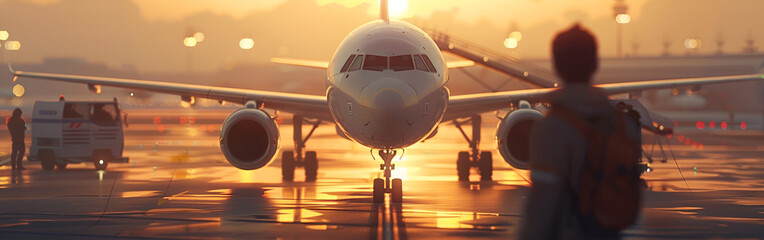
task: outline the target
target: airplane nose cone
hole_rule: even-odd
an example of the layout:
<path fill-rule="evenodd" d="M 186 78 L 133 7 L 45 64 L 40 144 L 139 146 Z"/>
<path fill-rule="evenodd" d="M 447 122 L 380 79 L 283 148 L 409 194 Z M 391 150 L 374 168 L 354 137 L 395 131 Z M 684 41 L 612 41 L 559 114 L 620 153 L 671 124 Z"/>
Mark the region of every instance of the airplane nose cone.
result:
<path fill-rule="evenodd" d="M 380 110 L 387 111 L 393 111 L 400 110 L 404 108 L 406 104 L 404 98 L 400 92 L 394 89 L 383 89 L 376 93 L 372 100 L 372 107 Z"/>

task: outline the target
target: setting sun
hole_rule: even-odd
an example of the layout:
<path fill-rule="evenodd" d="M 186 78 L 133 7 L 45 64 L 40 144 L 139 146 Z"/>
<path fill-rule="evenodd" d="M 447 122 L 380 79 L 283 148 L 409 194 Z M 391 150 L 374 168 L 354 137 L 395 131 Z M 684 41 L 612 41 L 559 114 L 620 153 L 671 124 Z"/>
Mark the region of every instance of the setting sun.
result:
<path fill-rule="evenodd" d="M 408 8 L 408 0 L 389 0 L 389 11 L 390 17 L 397 18 L 403 17 L 406 15 Z"/>

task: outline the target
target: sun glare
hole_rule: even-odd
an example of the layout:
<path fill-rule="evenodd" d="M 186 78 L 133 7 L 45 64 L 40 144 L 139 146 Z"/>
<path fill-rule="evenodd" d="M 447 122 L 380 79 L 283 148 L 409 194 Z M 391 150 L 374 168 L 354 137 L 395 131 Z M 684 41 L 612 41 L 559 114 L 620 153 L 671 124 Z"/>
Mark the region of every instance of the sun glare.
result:
<path fill-rule="evenodd" d="M 389 0 L 388 4 L 390 17 L 394 18 L 398 18 L 403 17 L 406 15 L 408 8 L 408 0 Z"/>

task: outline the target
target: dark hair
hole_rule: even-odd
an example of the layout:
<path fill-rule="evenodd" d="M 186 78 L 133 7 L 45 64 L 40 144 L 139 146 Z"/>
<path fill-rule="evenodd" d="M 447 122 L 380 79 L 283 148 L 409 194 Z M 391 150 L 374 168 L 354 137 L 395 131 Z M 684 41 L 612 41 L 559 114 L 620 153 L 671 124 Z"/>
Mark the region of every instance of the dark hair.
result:
<path fill-rule="evenodd" d="M 12 117 L 17 118 L 21 116 L 22 112 L 23 111 L 19 108 L 16 108 L 13 110 Z"/>
<path fill-rule="evenodd" d="M 589 83 L 594 73 L 598 68 L 597 43 L 595 37 L 587 30 L 583 28 L 578 24 L 572 25 L 572 27 L 557 34 L 552 45 L 554 65 L 558 75 L 565 83 Z"/>

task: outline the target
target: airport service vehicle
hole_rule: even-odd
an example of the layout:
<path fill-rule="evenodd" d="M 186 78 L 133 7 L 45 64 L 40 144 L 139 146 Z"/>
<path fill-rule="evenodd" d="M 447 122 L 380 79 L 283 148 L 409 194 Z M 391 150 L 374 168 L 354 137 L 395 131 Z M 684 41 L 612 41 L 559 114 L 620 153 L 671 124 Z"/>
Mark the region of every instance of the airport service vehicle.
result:
<path fill-rule="evenodd" d="M 116 162 L 124 163 L 128 161 L 127 157 L 122 157 L 124 142 L 122 114 L 116 98 L 112 101 L 67 101 L 63 97 L 58 101 L 37 101 L 34 106 L 32 124 L 32 143 L 29 151 L 29 160 L 39 161 L 44 170 L 53 170 L 55 166 L 60 170 L 65 169 L 68 163 L 93 162 L 96 170 L 105 170 L 108 164 Z"/>
<path fill-rule="evenodd" d="M 305 61 L 281 62 L 326 69 L 326 95 L 322 96 L 141 80 L 21 71 L 12 71 L 15 79 L 25 77 L 87 84 L 90 89 L 108 86 L 179 95 L 183 101 L 193 102 L 197 97 L 240 104 L 244 107 L 230 114 L 222 125 L 219 147 L 230 164 L 240 169 L 251 170 L 265 167 L 278 155 L 280 136 L 274 117 L 265 109 L 293 113 L 294 150 L 282 152 L 282 173 L 284 181 L 293 181 L 295 167 L 305 167 L 307 182 L 316 180 L 319 160 L 315 151 L 305 151 L 305 144 L 312 132 L 303 137 L 302 124 L 309 124 L 316 128 L 323 122 L 336 124 L 339 134 L 375 151 L 383 162 L 384 178 L 374 178 L 372 200 L 377 203 L 382 202 L 389 192 L 392 202 L 402 202 L 402 183 L 400 179 L 392 179 L 393 160 L 405 148 L 435 135 L 437 128 L 443 123 L 453 123 L 458 127 L 470 121 L 473 127 L 468 152 L 460 152 L 456 163 L 459 180 L 468 181 L 471 168 L 479 168 L 482 181 L 492 180 L 492 151 L 479 151 L 481 114 L 502 109 L 510 110 L 499 124 L 496 136 L 499 153 L 510 166 L 523 169 L 529 168 L 527 142 L 530 136 L 529 125 L 543 117 L 543 113 L 531 106 L 546 102 L 556 86 L 530 89 L 452 96 L 445 85 L 449 78 L 449 68 L 461 65 L 446 61 L 438 46 L 431 37 L 419 28 L 406 22 L 389 19 L 386 0 L 381 0 L 380 19 L 362 25 L 348 34 L 340 44 L 329 62 Z M 692 87 L 707 84 L 762 80 L 763 74 L 602 84 L 596 86 L 609 95 L 632 93 L 661 88 Z M 520 72 L 519 80 L 529 76 Z M 470 133 L 464 133 L 466 139 Z"/>

